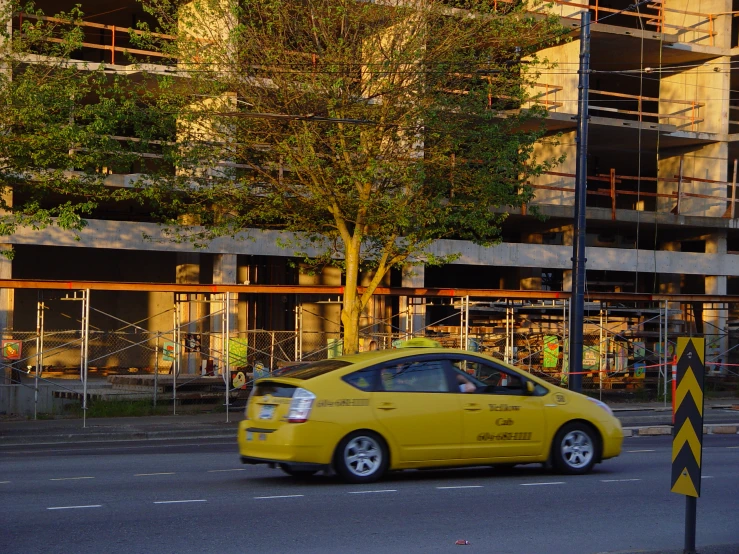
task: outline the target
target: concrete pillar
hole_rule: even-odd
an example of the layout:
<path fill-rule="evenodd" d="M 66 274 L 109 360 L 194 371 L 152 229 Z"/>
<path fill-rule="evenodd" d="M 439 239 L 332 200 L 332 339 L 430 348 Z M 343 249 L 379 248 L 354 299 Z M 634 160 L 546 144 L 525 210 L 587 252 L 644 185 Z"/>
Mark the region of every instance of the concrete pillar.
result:
<path fill-rule="evenodd" d="M 726 362 L 729 345 L 727 324 L 728 316 L 728 304 L 714 304 L 710 306 L 705 306 L 703 310 L 704 332 L 706 340 L 706 361 L 711 362 L 719 358 Z M 725 230 L 710 234 L 706 239 L 706 253 L 727 255 L 727 239 Z M 721 276 L 705 276 L 705 294 L 710 295 L 727 295 L 727 276 Z M 708 365 L 708 370 L 716 367 Z"/>
<path fill-rule="evenodd" d="M 224 307 L 229 313 L 229 327 L 228 332 L 230 333 L 238 328 L 238 311 L 237 294 L 232 292 L 230 305 L 226 307 L 223 296 L 211 297 L 217 299 L 211 301 L 210 306 L 212 317 L 210 318 L 211 348 L 213 358 L 221 361 L 217 363 L 218 373 L 222 373 L 225 363 L 225 355 L 228 343 L 223 340 L 222 334 L 223 322 L 225 316 Z M 237 274 L 237 254 L 216 254 L 213 258 L 213 284 L 236 284 Z"/>
<path fill-rule="evenodd" d="M 681 275 L 677 274 L 671 274 L 659 273 L 659 293 L 664 294 L 679 294 L 681 290 Z M 681 244 L 679 241 L 663 242 L 660 250 L 674 252 L 681 252 Z"/>
<path fill-rule="evenodd" d="M 383 346 L 383 342 L 378 335 L 383 334 L 389 331 L 387 316 L 388 303 L 384 295 L 380 295 L 374 294 L 370 300 L 364 312 L 360 318 L 360 341 L 359 345 L 360 351 L 368 350 L 373 339 L 379 347 Z M 374 274 L 370 272 L 365 272 L 360 277 L 360 282 L 362 286 L 367 286 Z M 388 272 L 379 286 L 390 286 L 390 276 Z"/>
<path fill-rule="evenodd" d="M 415 333 L 422 333 L 426 325 L 426 312 L 425 299 L 415 298 L 411 301 L 410 297 L 402 296 L 399 298 L 400 326 L 400 332 L 403 333 L 408 329 Z M 402 272 L 402 287 L 406 287 L 419 288 L 424 287 L 425 273 L 425 268 L 421 265 L 405 266 Z"/>
<path fill-rule="evenodd" d="M 202 295 L 189 295 L 189 302 L 182 302 L 178 306 L 182 338 L 187 339 L 186 334 L 198 334 L 202 335 L 204 327 L 202 321 L 197 321 L 201 319 L 205 312 Z M 176 282 L 184 284 L 198 284 L 200 279 L 200 254 L 188 253 L 177 254 Z M 183 345 L 182 363 L 181 372 L 188 374 L 195 374 L 200 373 L 202 356 L 200 352 L 186 352 Z"/>
<path fill-rule="evenodd" d="M 659 273 L 659 279 L 658 292 L 662 294 L 680 294 L 681 290 L 682 278 L 681 274 L 673 274 Z M 668 321 L 674 323 L 668 327 L 668 333 L 675 332 L 682 332 L 684 329 L 675 325 L 674 324 L 682 320 L 681 307 L 680 302 L 668 302 Z M 662 251 L 681 252 L 681 243 L 678 241 L 664 242 L 661 247 Z"/>
<path fill-rule="evenodd" d="M 0 329 L 2 334 L 2 338 L 12 339 L 14 306 L 15 297 L 14 289 L 0 289 Z M 0 244 L 0 278 L 4 279 L 8 279 L 12 278 L 12 261 L 2 254 L 11 250 L 13 245 L 5 244 Z M 11 368 L 5 368 L 3 375 L 3 381 L 5 385 L 10 384 L 14 380 Z"/>
<path fill-rule="evenodd" d="M 572 270 L 563 270 L 563 284 L 562 288 L 564 292 L 565 291 L 572 292 Z"/>
<path fill-rule="evenodd" d="M 300 300 L 302 308 L 302 348 L 304 354 L 326 348 L 330 346 L 329 342 L 341 338 L 341 314 L 342 300 L 341 296 L 329 297 L 318 295 L 300 295 Z M 326 267 L 320 272 L 301 271 L 298 277 L 300 285 L 325 285 L 340 286 L 342 282 L 341 269 L 333 267 Z"/>
<path fill-rule="evenodd" d="M 541 290 L 542 286 L 542 268 L 537 267 L 533 268 L 529 267 L 521 267 L 518 269 L 519 283 L 520 290 Z M 543 244 L 543 235 L 540 233 L 524 233 L 522 236 L 522 242 L 526 244 Z"/>

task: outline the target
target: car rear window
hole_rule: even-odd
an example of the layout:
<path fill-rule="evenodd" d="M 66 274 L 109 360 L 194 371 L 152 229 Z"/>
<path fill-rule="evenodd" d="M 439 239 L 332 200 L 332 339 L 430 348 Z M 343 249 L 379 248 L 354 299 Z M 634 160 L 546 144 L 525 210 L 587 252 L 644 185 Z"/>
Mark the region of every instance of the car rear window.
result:
<path fill-rule="evenodd" d="M 351 365 L 351 362 L 331 359 L 329 360 L 324 360 L 297 367 L 287 369 L 280 373 L 278 377 L 287 377 L 305 380 Z"/>

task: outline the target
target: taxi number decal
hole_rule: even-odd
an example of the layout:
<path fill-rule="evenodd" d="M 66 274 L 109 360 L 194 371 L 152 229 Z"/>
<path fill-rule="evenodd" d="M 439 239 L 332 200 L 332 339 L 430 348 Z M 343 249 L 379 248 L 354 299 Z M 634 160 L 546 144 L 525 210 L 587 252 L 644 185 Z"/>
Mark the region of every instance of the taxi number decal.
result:
<path fill-rule="evenodd" d="M 490 411 L 520 411 L 521 406 L 516 405 L 498 404 L 489 404 Z"/>
<path fill-rule="evenodd" d="M 318 407 L 343 407 L 347 406 L 351 407 L 356 406 L 369 406 L 369 399 L 342 399 L 334 401 L 328 400 L 323 400 L 319 401 L 316 405 Z"/>
<path fill-rule="evenodd" d="M 477 440 L 481 442 L 509 441 L 524 440 L 530 440 L 532 433 L 530 432 L 518 432 L 512 433 L 509 432 L 505 433 L 482 433 L 477 436 Z"/>

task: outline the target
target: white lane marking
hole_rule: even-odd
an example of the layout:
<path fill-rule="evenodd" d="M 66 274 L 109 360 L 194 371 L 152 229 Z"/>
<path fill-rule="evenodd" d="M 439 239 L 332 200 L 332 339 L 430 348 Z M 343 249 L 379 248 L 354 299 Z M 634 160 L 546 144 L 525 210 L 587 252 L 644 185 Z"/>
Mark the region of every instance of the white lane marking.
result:
<path fill-rule="evenodd" d="M 186 503 L 203 502 L 207 502 L 207 500 L 203 499 L 193 499 L 191 500 L 183 500 L 161 501 L 155 501 L 154 504 L 165 504 Z"/>
<path fill-rule="evenodd" d="M 0 481 L 0 484 L 5 484 L 10 483 L 10 481 Z"/>
<path fill-rule="evenodd" d="M 640 450 L 629 450 L 625 452 L 629 453 L 633 453 L 652 452 L 656 452 L 656 450 L 652 449 L 642 449 Z"/>
<path fill-rule="evenodd" d="M 73 506 L 51 507 L 47 507 L 47 510 L 56 510 L 73 509 L 94 508 L 98 508 L 102 506 L 100 505 L 79 505 L 77 506 Z"/>
<path fill-rule="evenodd" d="M 363 494 L 380 493 L 384 493 L 397 492 L 397 490 L 393 489 L 387 489 L 385 490 L 377 490 L 355 491 L 350 491 L 349 494 Z"/>
<path fill-rule="evenodd" d="M 565 484 L 565 482 L 542 482 L 540 483 L 524 483 L 520 485 L 523 486 L 533 486 L 552 485 L 558 485 Z"/>
<path fill-rule="evenodd" d="M 279 495 L 277 496 L 268 496 L 254 497 L 254 499 L 270 499 L 289 498 L 296 498 L 305 496 L 303 495 Z"/>
<path fill-rule="evenodd" d="M 629 482 L 640 481 L 641 479 L 636 478 L 633 478 L 629 479 L 613 479 L 601 480 L 601 482 Z"/>
<path fill-rule="evenodd" d="M 731 446 L 726 448 L 730 449 L 735 449 L 739 448 L 739 446 Z"/>
<path fill-rule="evenodd" d="M 715 477 L 711 476 L 703 476 L 700 478 L 705 479 L 711 479 Z"/>
<path fill-rule="evenodd" d="M 134 474 L 134 476 L 149 476 L 168 475 L 173 475 L 176 473 L 172 472 L 163 472 L 159 473 L 150 473 L 138 474 Z"/>
<path fill-rule="evenodd" d="M 83 477 L 78 477 L 58 478 L 52 478 L 48 480 L 55 481 L 76 480 L 90 479 L 94 479 L 96 477 L 88 476 L 81 476 Z"/>
<path fill-rule="evenodd" d="M 479 485 L 469 485 L 467 486 L 449 486 L 435 487 L 439 490 L 456 489 L 458 489 L 482 488 L 483 487 Z"/>
<path fill-rule="evenodd" d="M 224 469 L 214 470 L 210 470 L 206 471 L 209 473 L 214 472 L 225 472 L 240 471 L 244 471 L 247 469 L 245 468 L 237 468 L 233 469 Z"/>

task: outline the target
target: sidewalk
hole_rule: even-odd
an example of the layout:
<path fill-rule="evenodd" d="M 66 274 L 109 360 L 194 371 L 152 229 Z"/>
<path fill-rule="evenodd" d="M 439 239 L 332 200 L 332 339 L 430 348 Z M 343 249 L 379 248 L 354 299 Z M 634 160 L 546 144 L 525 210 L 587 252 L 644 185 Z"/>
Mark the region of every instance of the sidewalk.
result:
<path fill-rule="evenodd" d="M 0 421 L 0 445 L 7 446 L 22 444 L 45 444 L 79 442 L 117 441 L 136 440 L 164 440 L 210 438 L 221 438 L 235 440 L 238 422 L 243 419 L 243 410 L 227 414 L 230 422 L 226 423 L 226 412 L 214 413 L 114 418 L 88 418 L 84 428 L 82 419 L 29 420 L 15 421 Z"/>
<path fill-rule="evenodd" d="M 22 444 L 45 444 L 79 442 L 142 440 L 161 440 L 215 438 L 235 440 L 238 424 L 243 418 L 243 410 L 229 412 L 228 417 L 225 412 L 213 413 L 114 418 L 88 418 L 84 428 L 82 419 L 26 420 L 0 420 L 0 447 Z M 672 429 L 669 423 L 630 425 L 630 421 L 654 418 L 667 422 L 670 418 L 671 406 L 660 402 L 643 402 L 639 403 L 608 403 L 614 413 L 622 422 L 626 436 L 671 435 Z M 706 399 L 704 434 L 737 434 L 739 430 L 739 399 Z M 736 417 L 730 412 L 729 421 L 712 423 L 708 420 L 712 410 L 718 410 L 736 408 Z"/>

